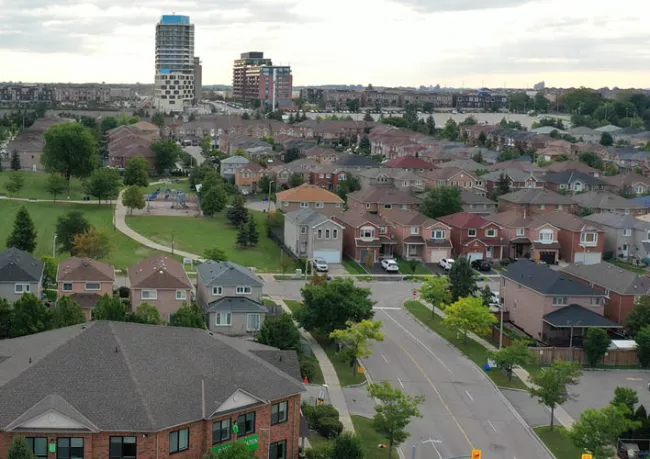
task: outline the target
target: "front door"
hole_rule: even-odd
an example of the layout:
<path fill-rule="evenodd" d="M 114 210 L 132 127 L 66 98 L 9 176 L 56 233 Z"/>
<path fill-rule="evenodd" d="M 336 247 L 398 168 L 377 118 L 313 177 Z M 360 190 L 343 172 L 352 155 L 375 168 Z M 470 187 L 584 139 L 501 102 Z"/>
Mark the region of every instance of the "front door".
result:
<path fill-rule="evenodd" d="M 489 246 L 488 246 L 486 250 L 486 258 L 489 258 L 487 259 L 493 258 L 493 247 Z"/>
<path fill-rule="evenodd" d="M 624 244 L 622 248 L 622 251 L 623 257 L 628 257 L 629 255 L 629 246 L 628 244 Z"/>

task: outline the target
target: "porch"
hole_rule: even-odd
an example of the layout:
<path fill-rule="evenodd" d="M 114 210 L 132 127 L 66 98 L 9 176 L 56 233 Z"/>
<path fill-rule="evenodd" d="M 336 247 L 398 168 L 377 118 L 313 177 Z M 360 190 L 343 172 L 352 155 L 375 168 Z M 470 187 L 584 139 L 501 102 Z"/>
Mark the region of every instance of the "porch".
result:
<path fill-rule="evenodd" d="M 612 330 L 621 329 L 622 326 L 582 306 L 573 304 L 545 315 L 543 318 L 543 327 L 541 340 L 548 345 L 558 347 L 582 347 L 586 335 L 589 328 L 599 328 L 607 330 Z"/>
<path fill-rule="evenodd" d="M 384 237 L 370 241 L 367 241 L 359 239 L 355 239 L 355 261 L 363 264 L 367 262 L 369 256 L 371 256 L 374 263 L 378 262 L 382 259 L 387 258 L 394 258 L 395 254 L 394 247 L 396 242 Z"/>
<path fill-rule="evenodd" d="M 510 241 L 509 253 L 508 254 L 509 258 L 519 259 L 522 258 L 530 258 L 531 255 L 532 243 L 529 238 L 522 237 L 518 237 Z"/>
<path fill-rule="evenodd" d="M 422 261 L 426 260 L 425 259 L 425 249 L 426 245 L 424 239 L 420 236 L 411 236 L 403 240 L 401 250 L 401 255 L 404 259 L 409 260 L 414 259 Z"/>

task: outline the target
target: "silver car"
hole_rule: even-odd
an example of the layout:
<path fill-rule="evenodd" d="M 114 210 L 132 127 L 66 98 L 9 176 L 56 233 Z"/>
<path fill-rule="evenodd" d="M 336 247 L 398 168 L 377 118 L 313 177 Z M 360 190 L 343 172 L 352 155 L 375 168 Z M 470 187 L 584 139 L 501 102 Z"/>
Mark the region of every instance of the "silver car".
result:
<path fill-rule="evenodd" d="M 315 257 L 313 261 L 313 265 L 314 269 L 318 272 L 328 272 L 328 265 L 327 261 L 322 258 L 318 257 Z"/>

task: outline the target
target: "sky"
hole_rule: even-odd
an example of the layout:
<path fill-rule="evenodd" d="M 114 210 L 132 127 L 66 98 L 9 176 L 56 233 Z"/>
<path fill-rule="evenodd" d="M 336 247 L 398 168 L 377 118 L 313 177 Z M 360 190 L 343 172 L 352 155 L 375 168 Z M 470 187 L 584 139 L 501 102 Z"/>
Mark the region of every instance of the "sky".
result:
<path fill-rule="evenodd" d="M 294 85 L 357 84 L 380 86 L 420 86 L 528 88 L 543 79 L 549 87 L 650 87 L 650 9 L 646 0 L 447 0 L 138 0 L 0 0 L 3 16 L 0 31 L 0 81 L 59 82 L 153 83 L 154 72 L 154 47 L 155 25 L 163 14 L 187 14 L 195 25 L 195 54 L 203 60 L 203 84 L 231 84 L 233 60 L 245 51 L 263 51 L 275 64 L 292 66 Z"/>

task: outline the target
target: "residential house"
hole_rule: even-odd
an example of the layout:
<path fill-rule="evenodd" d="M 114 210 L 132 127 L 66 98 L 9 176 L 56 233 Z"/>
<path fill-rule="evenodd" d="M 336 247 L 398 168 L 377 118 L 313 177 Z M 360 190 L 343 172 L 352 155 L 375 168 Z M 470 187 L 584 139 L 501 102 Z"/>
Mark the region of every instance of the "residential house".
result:
<path fill-rule="evenodd" d="M 302 383 L 296 351 L 282 351 L 250 341 L 231 338 L 197 328 L 155 326 L 123 322 L 94 321 L 0 342 L 0 407 L 0 457 L 7 457 L 12 440 L 17 436 L 26 437 L 29 449 L 39 458 L 200 458 L 210 449 L 215 455 L 239 441 L 260 457 L 295 458 L 299 455 Z M 238 427 L 237 435 L 233 433 L 234 422 Z"/>
<path fill-rule="evenodd" d="M 617 257 L 635 260 L 638 263 L 650 256 L 650 222 L 639 219 L 631 215 L 627 215 L 608 212 L 603 212 L 584 217 L 585 220 L 599 226 L 605 233 L 605 243 L 604 248 L 605 258 Z"/>
<path fill-rule="evenodd" d="M 574 137 L 579 139 L 581 138 L 584 142 L 591 143 L 596 143 L 600 142 L 601 137 L 602 133 L 594 131 L 593 129 L 583 126 L 577 126 L 569 129 L 569 133 Z"/>
<path fill-rule="evenodd" d="M 444 223 L 451 228 L 451 240 L 453 247 L 453 252 L 455 257 L 464 256 L 471 260 L 489 259 L 500 260 L 506 255 L 507 241 L 504 234 L 502 234 L 502 229 L 498 224 L 478 215 L 466 212 L 460 212 L 455 214 L 438 218 L 438 220 Z"/>
<path fill-rule="evenodd" d="M 592 177 L 600 178 L 602 174 L 600 170 L 593 168 L 582 162 L 578 161 L 565 161 L 561 162 L 555 162 L 551 164 L 543 169 L 545 172 L 550 173 L 570 171 L 576 171 L 591 175 Z"/>
<path fill-rule="evenodd" d="M 560 245 L 558 241 L 560 229 L 547 222 L 530 217 L 526 218 L 520 213 L 512 210 L 485 217 L 487 219 L 496 223 L 502 227 L 502 233 L 507 242 L 507 247 L 504 251 L 504 256 L 513 259 L 525 258 L 540 261 L 552 265 L 556 264 L 559 259 Z"/>
<path fill-rule="evenodd" d="M 235 174 L 235 185 L 240 192 L 244 194 L 252 194 L 260 192 L 267 194 L 268 190 L 261 190 L 258 185 L 260 181 L 264 176 L 268 175 L 269 171 L 257 163 L 252 162 L 248 164 L 236 169 Z"/>
<path fill-rule="evenodd" d="M 91 311 L 103 295 L 112 296 L 114 291 L 115 277 L 115 271 L 112 265 L 88 258 L 73 257 L 59 263 L 56 276 L 57 288 L 57 297 L 67 296 L 82 306 L 87 320 L 91 319 Z"/>
<path fill-rule="evenodd" d="M 39 171 L 43 169 L 41 162 L 41 156 L 45 143 L 44 134 L 47 129 L 52 126 L 69 120 L 57 117 L 48 117 L 36 120 L 31 126 L 25 128 L 12 140 L 8 144 L 6 149 L 8 153 L 5 165 L 6 169 L 10 167 L 10 155 L 16 150 L 20 159 L 21 169 L 31 171 Z"/>
<path fill-rule="evenodd" d="M 364 134 L 366 128 L 372 129 L 376 123 L 342 120 L 314 120 L 310 119 L 294 125 L 294 128 L 299 129 L 303 137 L 309 139 L 320 139 L 323 143 L 335 145 L 340 143 L 341 139 L 349 142 L 354 138 L 358 138 Z"/>
<path fill-rule="evenodd" d="M 487 167 L 482 164 L 476 162 L 471 159 L 457 159 L 451 161 L 443 162 L 438 164 L 437 167 L 442 168 L 455 168 L 463 170 L 472 173 L 474 173 L 479 170 L 483 170 Z"/>
<path fill-rule="evenodd" d="M 603 146 L 598 143 L 587 143 L 580 142 L 571 144 L 571 149 L 572 155 L 570 157 L 579 158 L 582 153 L 589 152 L 594 153 L 600 157 L 604 160 L 608 158 L 609 152 L 608 148 Z M 578 161 L 569 161 L 572 162 L 581 163 Z M 600 135 L 599 138 L 600 141 Z"/>
<path fill-rule="evenodd" d="M 516 168 L 507 168 L 509 169 L 494 170 L 480 177 L 483 181 L 484 187 L 487 191 L 489 195 L 492 195 L 497 187 L 502 176 L 505 176 L 508 180 L 510 191 L 514 191 L 526 188 L 545 188 L 545 179 L 538 173 L 537 173 Z"/>
<path fill-rule="evenodd" d="M 558 272 L 545 265 L 523 260 L 509 265 L 508 270 L 501 275 L 500 295 L 503 300 L 503 306 L 509 313 L 510 321 L 535 339 L 552 346 L 581 346 L 584 338 L 589 328 L 617 329 L 621 327 L 604 316 L 604 306 L 603 295 L 587 284 L 572 278 L 564 273 Z"/>
<path fill-rule="evenodd" d="M 385 219 L 375 213 L 360 212 L 356 209 L 333 215 L 335 221 L 343 225 L 343 245 L 345 256 L 365 265 L 370 259 L 373 264 L 381 259 L 393 257 L 396 239 L 392 229 Z"/>
<path fill-rule="evenodd" d="M 525 216 L 531 215 L 548 214 L 558 212 L 573 212 L 575 207 L 573 202 L 569 197 L 557 193 L 552 190 L 525 188 L 498 197 L 498 204 L 499 211 L 515 210 L 521 213 Z"/>
<path fill-rule="evenodd" d="M 136 156 L 143 156 L 152 170 L 155 166 L 155 153 L 150 149 L 150 144 L 161 139 L 159 127 L 150 123 L 141 121 L 132 125 L 126 125 L 120 126 L 107 132 L 108 165 L 117 168 L 124 168 L 130 159 Z"/>
<path fill-rule="evenodd" d="M 349 154 L 341 157 L 334 162 L 335 165 L 340 167 L 347 171 L 358 171 L 363 169 L 372 168 L 376 168 L 381 167 L 381 164 L 374 160 L 366 156 Z"/>
<path fill-rule="evenodd" d="M 574 203 L 577 211 L 590 211 L 595 213 L 608 212 L 621 213 L 627 215 L 642 215 L 646 213 L 646 208 L 641 204 L 636 203 L 619 195 L 604 191 L 593 191 L 572 196 L 571 199 Z"/>
<path fill-rule="evenodd" d="M 490 171 L 496 170 L 519 169 L 524 171 L 535 172 L 541 172 L 543 169 L 536 164 L 528 160 L 522 160 L 521 157 L 516 159 L 499 162 L 489 166 L 487 166 L 484 168 Z"/>
<path fill-rule="evenodd" d="M 451 239 L 451 228 L 442 222 L 431 219 L 416 211 L 396 209 L 383 217 L 391 226 L 396 240 L 395 253 L 403 258 L 408 260 L 413 259 L 419 260 L 425 263 L 437 263 L 443 259 L 451 257 L 452 248 Z"/>
<path fill-rule="evenodd" d="M 646 177 L 634 171 L 631 171 L 626 173 L 610 176 L 603 177 L 603 181 L 607 183 L 609 190 L 615 192 L 619 192 L 624 191 L 633 193 L 639 196 L 650 194 L 650 177 Z"/>
<path fill-rule="evenodd" d="M 197 280 L 196 299 L 197 303 L 205 312 L 209 330 L 215 332 L 233 336 L 244 336 L 257 333 L 261 327 L 268 313 L 267 307 L 262 303 L 262 290 L 263 284 L 259 277 L 247 268 L 229 261 L 219 262 L 209 260 L 197 266 Z"/>
<path fill-rule="evenodd" d="M 568 263 L 574 263 L 593 264 L 601 262 L 605 244 L 605 236 L 604 232 L 598 225 L 574 215 L 560 212 L 545 214 L 541 219 L 559 229 L 558 238 L 560 245 L 560 259 Z"/>
<path fill-rule="evenodd" d="M 573 156 L 572 149 L 573 144 L 565 140 L 558 139 L 556 140 L 550 140 L 544 143 L 542 147 L 536 150 L 536 156 L 539 160 L 546 161 L 551 161 L 559 159 L 561 157 L 568 158 Z"/>
<path fill-rule="evenodd" d="M 396 158 L 385 163 L 384 164 L 385 167 L 408 170 L 414 172 L 420 172 L 431 171 L 437 167 L 421 158 L 413 156 L 404 156 L 402 157 Z"/>
<path fill-rule="evenodd" d="M 290 180 L 293 174 L 298 174 L 301 176 L 304 183 L 310 183 L 310 173 L 321 165 L 315 161 L 310 159 L 303 158 L 289 163 L 270 166 L 269 171 L 274 177 L 277 189 L 285 189 L 290 187 Z"/>
<path fill-rule="evenodd" d="M 225 158 L 220 161 L 220 175 L 226 179 L 230 179 L 234 177 L 237 170 L 238 169 L 250 163 L 248 159 L 242 156 L 236 156 L 238 155 Z"/>
<path fill-rule="evenodd" d="M 436 188 L 440 186 L 456 186 L 462 189 L 467 189 L 479 195 L 486 195 L 485 185 L 482 177 L 470 172 L 454 167 L 446 167 L 418 174 L 423 178 L 427 189 Z"/>
<path fill-rule="evenodd" d="M 461 197 L 463 205 L 463 211 L 466 212 L 482 215 L 489 215 L 497 212 L 497 202 L 491 200 L 483 195 L 471 192 L 464 189 L 461 192 Z"/>
<path fill-rule="evenodd" d="M 315 161 L 321 164 L 326 165 L 332 164 L 341 157 L 344 155 L 331 148 L 319 146 L 314 146 L 304 151 L 305 158 Z"/>
<path fill-rule="evenodd" d="M 424 191 L 424 179 L 413 171 L 383 167 L 377 168 L 361 170 L 354 174 L 359 179 L 362 189 L 370 187 L 392 187 L 408 192 L 420 192 Z"/>
<path fill-rule="evenodd" d="M 342 208 L 344 201 L 337 195 L 316 185 L 306 184 L 306 183 L 297 187 L 280 192 L 276 194 L 276 207 L 286 213 L 296 210 L 310 208 L 319 211 L 325 211 L 330 212 Z"/>
<path fill-rule="evenodd" d="M 650 294 L 650 279 L 607 262 L 588 265 L 569 265 L 561 269 L 562 273 L 586 283 L 605 297 L 604 313 L 605 317 L 621 325 L 626 325 L 628 317 L 633 310 L 635 303 L 639 301 L 641 297 Z"/>
<path fill-rule="evenodd" d="M 343 252 L 343 239 L 342 232 L 345 226 L 310 208 L 293 210 L 285 215 L 284 224 L 284 244 L 296 257 L 310 259 L 321 258 L 330 263 L 341 263 Z"/>
<path fill-rule="evenodd" d="M 638 150 L 638 149 L 631 147 L 620 148 L 612 147 L 612 150 L 608 156 L 609 160 L 615 164 L 621 171 L 630 171 L 638 168 L 642 170 L 644 175 L 650 171 L 650 152 Z"/>
<path fill-rule="evenodd" d="M 161 316 L 167 321 L 184 303 L 189 303 L 192 299 L 192 293 L 193 287 L 181 263 L 173 258 L 166 255 L 161 254 L 152 256 L 135 265 L 128 268 L 128 275 L 130 283 L 130 295 L 132 311 L 135 311 L 140 304 L 147 303 L 157 308 Z"/>
<path fill-rule="evenodd" d="M 0 298 L 6 299 L 9 303 L 13 303 L 19 299 L 24 293 L 31 293 L 41 299 L 43 288 L 43 282 L 44 262 L 34 257 L 30 253 L 14 248 L 10 248 L 0 254 Z"/>
<path fill-rule="evenodd" d="M 604 181 L 591 175 L 582 172 L 569 170 L 569 171 L 556 172 L 547 174 L 544 179 L 546 183 L 546 188 L 561 193 L 567 192 L 574 193 L 579 193 L 603 190 L 607 184 Z"/>
<path fill-rule="evenodd" d="M 421 199 L 399 189 L 385 187 L 375 188 L 367 188 L 351 193 L 347 195 L 347 205 L 350 210 L 355 210 L 359 212 L 377 212 L 383 215 L 389 213 L 394 209 L 410 210 L 417 210 L 422 202 Z"/>
<path fill-rule="evenodd" d="M 309 178 L 308 182 L 312 184 L 331 191 L 336 192 L 341 181 L 345 180 L 348 175 L 345 170 L 338 166 L 331 164 L 324 164 L 326 165 L 315 166 L 309 173 Z"/>

